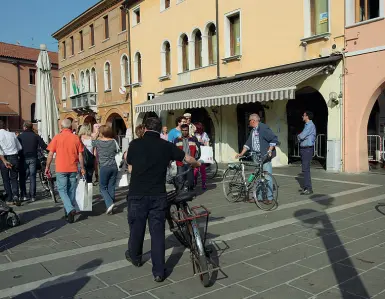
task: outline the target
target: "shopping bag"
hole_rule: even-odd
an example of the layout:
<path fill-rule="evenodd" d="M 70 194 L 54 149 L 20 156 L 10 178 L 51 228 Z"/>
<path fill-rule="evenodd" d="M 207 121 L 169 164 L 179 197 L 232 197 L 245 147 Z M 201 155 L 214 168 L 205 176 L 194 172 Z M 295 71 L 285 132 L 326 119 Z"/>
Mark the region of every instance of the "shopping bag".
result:
<path fill-rule="evenodd" d="M 213 164 L 214 162 L 213 152 L 213 148 L 209 146 L 202 146 L 200 147 L 201 153 L 201 155 L 199 160 L 204 162 L 206 164 Z"/>
<path fill-rule="evenodd" d="M 120 178 L 118 183 L 118 187 L 125 187 L 129 186 L 128 174 L 127 173 L 123 173 L 125 174 L 122 174 Z"/>
<path fill-rule="evenodd" d="M 84 178 L 81 178 L 78 183 L 78 185 L 76 189 L 76 202 L 78 207 L 80 211 L 92 211 L 92 206 L 93 188 L 93 184 L 91 183 L 88 184 Z"/>
<path fill-rule="evenodd" d="M 118 169 L 121 167 L 121 163 L 123 159 L 123 154 L 117 142 L 115 140 L 116 144 L 116 152 L 115 159 Z"/>

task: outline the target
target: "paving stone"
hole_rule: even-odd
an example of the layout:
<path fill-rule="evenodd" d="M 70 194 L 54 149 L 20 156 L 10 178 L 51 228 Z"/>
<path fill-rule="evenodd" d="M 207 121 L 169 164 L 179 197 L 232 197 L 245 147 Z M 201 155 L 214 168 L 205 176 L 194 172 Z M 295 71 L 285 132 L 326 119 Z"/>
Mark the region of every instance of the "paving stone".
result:
<path fill-rule="evenodd" d="M 52 275 L 40 264 L 34 264 L 36 265 L 31 265 L 8 270 L 0 272 L 0 289 L 7 288 L 31 282 L 42 279 L 48 278 Z"/>
<path fill-rule="evenodd" d="M 259 246 L 251 246 L 253 247 L 249 247 L 242 250 L 236 250 L 231 252 L 227 252 L 217 257 L 215 257 L 219 260 L 219 264 L 222 266 L 226 266 L 231 265 L 254 258 L 259 256 L 263 256 L 271 252 L 269 251 L 264 249 L 260 249 Z"/>
<path fill-rule="evenodd" d="M 371 222 L 371 224 L 367 224 L 359 226 L 357 226 L 343 230 L 340 231 L 340 233 L 346 236 L 353 238 L 361 238 L 377 232 L 379 232 L 384 229 L 384 228 L 378 225 L 374 226 Z"/>
<path fill-rule="evenodd" d="M 36 298 L 31 292 L 27 292 L 16 296 L 10 297 L 8 298 L 13 299 L 13 298 L 16 299 L 36 299 Z"/>
<path fill-rule="evenodd" d="M 381 292 L 385 290 L 385 271 L 377 269 L 373 269 L 358 276 L 344 283 L 339 286 L 341 290 L 363 297 L 367 297 L 371 298 Z"/>
<path fill-rule="evenodd" d="M 310 256 L 322 252 L 323 250 L 319 248 L 313 247 L 308 246 L 304 244 L 300 244 L 295 246 L 272 252 L 268 255 L 256 258 L 248 261 L 247 263 L 254 265 L 266 270 L 270 270 L 299 260 L 306 259 Z"/>
<path fill-rule="evenodd" d="M 217 284 L 215 284 L 208 289 L 208 288 L 203 287 L 198 277 L 195 277 L 173 284 L 168 285 L 168 286 L 156 289 L 151 291 L 157 298 L 162 299 L 166 299 L 170 298 L 177 299 L 186 299 L 205 294 L 208 290 L 212 291 L 221 287 Z"/>
<path fill-rule="evenodd" d="M 381 247 L 376 247 L 360 253 L 356 254 L 356 255 L 344 260 L 343 260 L 338 263 L 345 265 L 350 266 L 353 264 L 357 269 L 368 270 L 372 268 L 385 263 L 385 246 L 379 246 Z"/>
<path fill-rule="evenodd" d="M 110 271 L 103 273 L 95 275 L 104 282 L 109 285 L 112 285 L 127 281 L 138 278 L 139 277 L 148 276 L 152 276 L 152 274 L 151 270 L 152 266 L 147 263 L 142 266 L 143 267 L 138 268 L 131 265 L 130 264 L 129 266 L 127 261 L 122 261 L 122 263 L 127 263 L 127 267 L 122 268 Z"/>
<path fill-rule="evenodd" d="M 217 247 L 217 251 L 225 253 L 226 251 L 230 251 L 236 249 L 241 249 L 245 247 L 271 240 L 271 238 L 260 234 L 252 234 L 250 235 L 238 238 L 233 240 L 225 241 L 218 240 L 214 241 Z"/>
<path fill-rule="evenodd" d="M 337 233 L 335 234 L 325 235 L 321 237 L 315 238 L 310 241 L 305 242 L 305 244 L 325 249 L 331 249 L 340 246 L 345 243 L 348 242 L 354 241 L 354 239 Z"/>
<path fill-rule="evenodd" d="M 294 286 L 314 294 L 317 294 L 327 289 L 344 282 L 359 274 L 356 269 L 337 264 L 332 265 L 334 266 L 330 266 L 307 275 L 290 282 L 290 285 Z"/>
<path fill-rule="evenodd" d="M 242 299 L 248 297 L 254 293 L 240 286 L 236 285 L 233 285 L 207 294 L 198 298 L 205 299 L 219 299 L 217 298 L 226 299 Z"/>
<path fill-rule="evenodd" d="M 258 244 L 258 248 L 261 249 L 269 251 L 274 251 L 287 247 L 301 243 L 305 243 L 308 239 L 295 235 L 290 235 L 285 237 L 274 239 Z"/>
<path fill-rule="evenodd" d="M 128 298 L 133 299 L 155 299 L 155 297 L 154 296 L 149 294 L 150 292 L 149 293 L 145 293 L 139 294 Z"/>
<path fill-rule="evenodd" d="M 280 227 L 265 231 L 259 233 L 259 234 L 272 238 L 284 237 L 285 236 L 300 232 L 306 229 L 301 226 L 295 225 L 285 225 L 287 226 Z"/>
<path fill-rule="evenodd" d="M 96 291 L 91 292 L 73 296 L 75 297 L 69 297 L 68 299 L 72 298 L 77 299 L 118 299 L 125 298 L 129 296 L 127 293 L 125 293 L 115 286 L 105 288 L 96 290 Z"/>
<path fill-rule="evenodd" d="M 259 269 L 255 267 L 253 267 L 244 263 L 240 263 L 232 266 L 224 267 L 218 271 L 217 281 L 221 284 L 225 285 L 229 285 L 248 278 L 256 276 L 264 272 L 262 269 Z"/>
<path fill-rule="evenodd" d="M 362 299 L 364 298 L 339 290 L 338 288 L 334 288 L 325 292 L 310 298 L 311 299 Z"/>
<path fill-rule="evenodd" d="M 69 282 L 47 286 L 43 285 L 39 287 L 40 288 L 33 291 L 37 295 L 38 299 L 50 299 L 54 298 L 56 299 L 73 298 L 77 295 L 79 296 L 80 294 L 105 288 L 107 286 L 96 278 L 92 277 L 85 277 L 78 279 L 69 281 Z"/>
<path fill-rule="evenodd" d="M 249 298 L 252 299 L 273 299 L 271 298 L 278 299 L 287 299 L 289 298 L 302 299 L 308 298 L 312 296 L 310 294 L 293 287 L 285 284 L 286 285 L 281 285 L 264 292 L 251 297 Z"/>
<path fill-rule="evenodd" d="M 275 270 L 264 273 L 254 278 L 248 279 L 237 284 L 239 284 L 253 290 L 253 291 L 260 292 L 267 290 L 276 286 L 277 282 L 284 283 L 301 276 L 305 274 L 310 273 L 312 270 L 306 268 L 295 264 L 290 264 L 292 265 L 285 266 Z"/>
<path fill-rule="evenodd" d="M 9 263 L 9 259 L 4 255 L 1 255 L 0 258 L 0 264 L 2 264 Z"/>
<path fill-rule="evenodd" d="M 171 281 L 167 280 L 167 279 L 161 283 L 154 282 L 152 274 L 147 276 L 141 277 L 128 281 L 121 283 L 118 284 L 119 288 L 120 287 L 125 291 L 133 295 L 137 294 L 150 290 L 168 285 L 171 283 Z"/>

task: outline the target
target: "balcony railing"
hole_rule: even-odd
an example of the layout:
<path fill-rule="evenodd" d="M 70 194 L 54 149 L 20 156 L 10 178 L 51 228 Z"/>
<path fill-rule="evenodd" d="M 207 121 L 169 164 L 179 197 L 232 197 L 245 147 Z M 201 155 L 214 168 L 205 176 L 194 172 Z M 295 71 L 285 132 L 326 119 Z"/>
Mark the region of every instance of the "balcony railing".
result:
<path fill-rule="evenodd" d="M 97 93 L 91 92 L 80 93 L 82 94 L 73 95 L 71 96 L 72 106 L 72 110 L 76 111 L 81 112 L 93 111 L 96 112 L 97 104 Z"/>

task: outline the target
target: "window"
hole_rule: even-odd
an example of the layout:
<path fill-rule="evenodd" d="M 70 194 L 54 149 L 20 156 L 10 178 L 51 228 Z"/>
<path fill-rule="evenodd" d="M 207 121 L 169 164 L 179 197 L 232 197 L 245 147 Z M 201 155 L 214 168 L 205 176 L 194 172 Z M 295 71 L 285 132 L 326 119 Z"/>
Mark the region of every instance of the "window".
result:
<path fill-rule="evenodd" d="M 84 93 L 85 91 L 85 76 L 84 71 L 82 71 L 80 72 L 79 85 L 80 89 L 80 93 Z"/>
<path fill-rule="evenodd" d="M 230 41 L 230 56 L 235 56 L 240 55 L 241 51 L 240 50 L 241 45 L 240 26 L 240 15 L 241 14 L 237 13 L 228 18 L 230 31 L 229 32 L 230 38 L 229 43 Z"/>
<path fill-rule="evenodd" d="M 97 79 L 96 72 L 95 68 L 92 68 L 91 70 L 90 87 L 90 92 L 97 92 Z"/>
<path fill-rule="evenodd" d="M 80 51 L 83 51 L 84 49 L 84 44 L 83 35 L 83 31 L 80 31 L 79 33 L 80 47 Z"/>
<path fill-rule="evenodd" d="M 92 23 L 89 28 L 90 28 L 90 45 L 93 46 L 95 45 L 94 26 Z"/>
<path fill-rule="evenodd" d="M 104 68 L 104 79 L 105 91 L 110 91 L 112 86 L 111 71 L 111 67 L 109 62 L 106 62 Z"/>
<path fill-rule="evenodd" d="M 159 1 L 161 2 L 161 10 L 164 10 L 169 8 L 170 6 L 171 1 L 169 0 L 163 0 Z"/>
<path fill-rule="evenodd" d="M 71 74 L 70 80 L 71 88 L 70 86 L 71 90 L 71 95 L 75 95 L 78 94 L 78 87 L 76 83 L 75 76 L 74 74 Z"/>
<path fill-rule="evenodd" d="M 135 82 L 133 83 L 141 83 L 142 81 L 142 73 L 141 54 L 138 52 L 137 52 L 134 57 L 134 61 L 135 77 L 134 76 Z"/>
<path fill-rule="evenodd" d="M 109 28 L 108 15 L 104 17 L 104 38 L 107 39 L 109 38 Z"/>
<path fill-rule="evenodd" d="M 126 31 L 127 29 L 127 18 L 126 11 L 122 6 L 121 11 L 121 31 Z"/>
<path fill-rule="evenodd" d="M 310 22 L 311 30 L 311 34 L 312 36 L 327 33 L 329 32 L 329 0 L 310 0 L 310 10 L 311 24 Z"/>
<path fill-rule="evenodd" d="M 62 55 L 63 59 L 66 59 L 66 43 L 64 40 L 62 43 Z"/>
<path fill-rule="evenodd" d="M 132 16 L 133 22 L 133 26 L 134 26 L 140 23 L 141 19 L 140 11 L 140 7 L 137 7 L 133 9 L 133 18 Z"/>
<path fill-rule="evenodd" d="M 73 36 L 70 37 L 71 45 L 71 56 L 75 55 L 74 54 L 74 40 Z"/>
<path fill-rule="evenodd" d="M 127 55 L 124 54 L 121 58 L 121 84 L 122 86 L 126 86 L 129 85 L 129 61 Z"/>
<path fill-rule="evenodd" d="M 165 41 L 162 46 L 161 53 L 161 63 L 162 63 L 161 67 L 162 67 L 161 71 L 161 75 L 162 77 L 169 76 L 171 73 L 171 50 L 170 43 L 167 41 Z"/>
<path fill-rule="evenodd" d="M 189 44 L 187 35 L 184 34 L 181 38 L 181 45 L 182 63 L 182 72 L 185 72 L 189 70 Z"/>
<path fill-rule="evenodd" d="M 85 92 L 90 92 L 90 87 L 91 83 L 90 78 L 90 71 L 88 70 L 86 70 L 85 77 Z"/>
<path fill-rule="evenodd" d="M 61 92 L 62 96 L 62 100 L 68 99 L 67 98 L 67 81 L 66 77 L 63 77 L 62 80 L 62 88 Z"/>
<path fill-rule="evenodd" d="M 380 1 L 378 0 L 355 0 L 355 21 L 358 22 L 364 21 L 379 17 L 380 15 Z"/>
<path fill-rule="evenodd" d="M 36 81 L 36 69 L 29 69 L 29 84 L 31 85 L 35 85 Z"/>
<path fill-rule="evenodd" d="M 199 30 L 195 32 L 194 42 L 195 50 L 194 56 L 195 58 L 195 68 L 199 68 L 202 67 L 202 35 L 200 31 L 201 30 Z"/>
<path fill-rule="evenodd" d="M 33 103 L 31 105 L 31 121 L 32 123 L 36 123 L 35 112 L 36 108 L 35 110 L 36 105 L 37 104 Z"/>
<path fill-rule="evenodd" d="M 208 29 L 208 35 L 207 33 L 208 39 L 208 61 L 209 65 L 216 64 L 217 62 L 217 37 L 216 26 L 213 24 L 209 24 Z"/>

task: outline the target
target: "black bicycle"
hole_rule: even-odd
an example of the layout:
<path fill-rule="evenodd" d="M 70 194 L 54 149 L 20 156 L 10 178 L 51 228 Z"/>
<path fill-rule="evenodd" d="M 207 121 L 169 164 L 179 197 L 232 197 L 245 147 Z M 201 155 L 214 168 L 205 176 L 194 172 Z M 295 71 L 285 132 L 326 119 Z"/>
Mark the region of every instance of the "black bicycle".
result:
<path fill-rule="evenodd" d="M 45 175 L 45 171 L 47 160 L 47 153 L 41 150 L 38 154 L 38 168 L 37 170 L 40 182 L 45 192 L 49 193 L 51 197 L 55 203 L 59 203 L 56 197 L 55 190 L 54 179 L 50 176 Z"/>
<path fill-rule="evenodd" d="M 195 192 L 189 191 L 185 187 L 186 180 L 183 179 L 186 174 L 193 169 L 189 168 L 188 170 L 175 176 L 170 178 L 168 182 L 174 186 L 176 189 L 167 193 L 168 207 L 167 219 L 170 230 L 181 244 L 190 250 L 190 254 L 194 275 L 198 275 L 203 286 L 208 287 L 210 284 L 210 277 L 212 272 L 219 268 L 212 268 L 213 263 L 211 261 L 211 251 L 205 245 L 210 212 L 203 205 L 190 207 L 188 203 L 192 201 L 196 196 Z M 205 221 L 203 236 L 201 234 L 198 223 L 198 219 L 204 219 Z"/>

